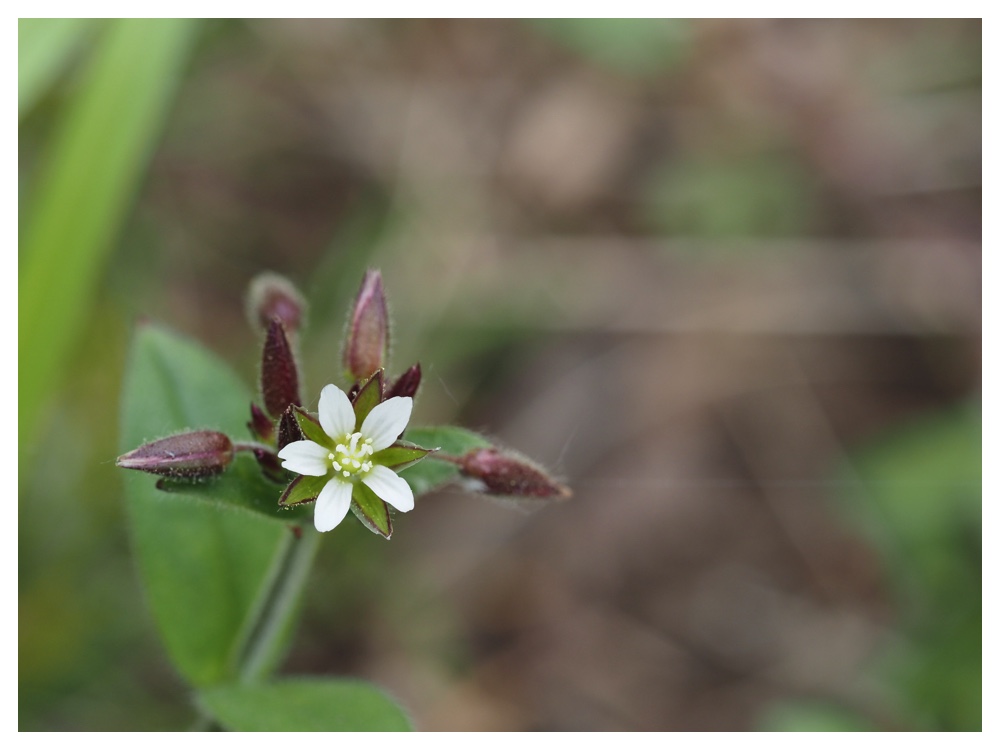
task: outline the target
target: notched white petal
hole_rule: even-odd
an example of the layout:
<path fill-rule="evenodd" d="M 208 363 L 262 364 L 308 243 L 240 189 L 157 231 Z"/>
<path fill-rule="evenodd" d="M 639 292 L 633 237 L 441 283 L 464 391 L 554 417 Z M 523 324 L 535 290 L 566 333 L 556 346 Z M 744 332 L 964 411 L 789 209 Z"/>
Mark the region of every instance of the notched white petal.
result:
<path fill-rule="evenodd" d="M 332 438 L 339 439 L 354 431 L 356 420 L 353 408 L 347 395 L 336 386 L 331 384 L 324 387 L 321 392 L 318 407 L 319 420 L 324 432 Z"/>
<path fill-rule="evenodd" d="M 414 508 L 414 498 L 413 493 L 406 481 L 390 469 L 384 466 L 376 465 L 362 480 L 377 496 L 401 512 L 406 512 Z"/>
<path fill-rule="evenodd" d="M 329 450 L 312 441 L 304 440 L 294 442 L 287 445 L 279 451 L 278 457 L 283 460 L 283 467 L 296 473 L 311 476 L 324 476 L 329 470 L 328 456 Z"/>
<path fill-rule="evenodd" d="M 411 397 L 393 397 L 375 406 L 368 415 L 360 429 L 363 436 L 372 440 L 372 446 L 375 452 L 381 451 L 393 444 L 405 428 L 410 418 L 413 402 Z"/>
<path fill-rule="evenodd" d="M 330 531 L 342 522 L 350 508 L 352 491 L 352 484 L 332 478 L 323 489 L 316 500 L 314 516 L 315 527 L 320 532 Z"/>

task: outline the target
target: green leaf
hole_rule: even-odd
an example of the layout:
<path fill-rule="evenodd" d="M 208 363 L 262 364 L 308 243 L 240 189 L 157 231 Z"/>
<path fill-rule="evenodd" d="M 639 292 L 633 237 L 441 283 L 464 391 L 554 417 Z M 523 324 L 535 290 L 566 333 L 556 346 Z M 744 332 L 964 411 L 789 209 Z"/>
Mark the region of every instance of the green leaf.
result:
<path fill-rule="evenodd" d="M 471 431 L 450 426 L 440 427 L 418 427 L 408 428 L 405 432 L 406 439 L 429 449 L 439 448 L 442 454 L 453 456 L 460 456 L 476 448 L 492 447 L 487 439 Z M 415 495 L 420 495 L 440 487 L 457 478 L 459 474 L 458 467 L 448 462 L 437 460 L 432 455 L 428 459 L 410 467 L 400 474 L 409 484 Z"/>
<path fill-rule="evenodd" d="M 418 427 L 408 428 L 405 432 L 405 436 L 408 441 L 428 449 L 439 449 L 442 453 L 452 456 L 460 456 L 476 448 L 492 447 L 492 443 L 483 436 L 463 428 L 451 426 L 440 426 L 438 427 Z"/>
<path fill-rule="evenodd" d="M 21 119 L 45 93 L 68 64 L 73 53 L 97 24 L 93 19 L 70 18 L 19 18 L 18 23 L 18 114 Z"/>
<path fill-rule="evenodd" d="M 392 533 L 392 526 L 388 508 L 385 502 L 380 498 L 364 483 L 358 482 L 353 487 L 351 509 L 359 520 L 370 530 L 388 539 Z"/>
<path fill-rule="evenodd" d="M 290 533 L 283 524 L 229 504 L 204 502 L 194 490 L 182 494 L 157 491 L 155 477 L 136 472 L 123 472 L 134 547 L 149 603 L 174 665 L 194 685 L 209 685 L 234 678 L 236 657 L 243 645 L 249 616 L 262 592 L 262 582 L 277 559 L 279 543 Z M 236 435 L 245 429 L 245 412 L 251 394 L 225 365 L 201 348 L 159 328 L 145 325 L 136 332 L 124 384 L 121 446 L 123 451 L 157 436 L 194 427 L 204 427 Z M 270 485 L 276 502 L 276 485 Z"/>
<path fill-rule="evenodd" d="M 242 685 L 222 686 L 200 691 L 199 703 L 229 731 L 411 731 L 411 722 L 401 708 L 372 685 L 356 680 L 290 678 L 263 685 Z"/>
<path fill-rule="evenodd" d="M 112 21 L 100 37 L 91 62 L 48 151 L 44 170 L 34 182 L 35 189 L 26 203 L 20 252 L 19 302 L 19 438 L 22 449 L 29 447 L 37 435 L 42 408 L 64 374 L 65 361 L 80 337 L 105 263 L 134 199 L 166 116 L 196 24 L 189 20 L 127 19 Z M 161 426 L 154 431 L 163 434 L 167 431 Z"/>
<path fill-rule="evenodd" d="M 159 481 L 159 488 L 167 493 L 184 495 L 205 501 L 255 512 L 282 522 L 294 522 L 308 517 L 308 512 L 290 506 L 284 507 L 279 503 L 283 490 L 282 486 L 266 478 L 254 458 L 246 454 L 236 455 L 232 465 L 222 474 L 216 477 L 193 481 L 164 479 Z"/>

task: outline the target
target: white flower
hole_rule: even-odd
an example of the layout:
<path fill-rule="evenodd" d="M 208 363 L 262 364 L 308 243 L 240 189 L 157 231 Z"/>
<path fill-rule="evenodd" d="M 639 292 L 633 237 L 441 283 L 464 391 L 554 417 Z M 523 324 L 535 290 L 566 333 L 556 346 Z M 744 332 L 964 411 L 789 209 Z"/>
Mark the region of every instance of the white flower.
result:
<path fill-rule="evenodd" d="M 327 385 L 321 392 L 318 409 L 320 429 L 313 429 L 308 439 L 289 443 L 278 454 L 286 469 L 307 477 L 325 478 L 325 483 L 316 498 L 314 521 L 319 532 L 331 531 L 343 520 L 351 506 L 352 496 L 362 484 L 381 499 L 403 513 L 414 508 L 414 497 L 410 486 L 391 467 L 401 467 L 417 460 L 415 449 L 423 456 L 427 451 L 395 442 L 408 423 L 412 409 L 412 399 L 408 397 L 393 397 L 372 407 L 358 428 L 355 411 L 347 395 L 334 385 Z M 311 480 L 309 486 L 318 487 L 317 481 Z"/>

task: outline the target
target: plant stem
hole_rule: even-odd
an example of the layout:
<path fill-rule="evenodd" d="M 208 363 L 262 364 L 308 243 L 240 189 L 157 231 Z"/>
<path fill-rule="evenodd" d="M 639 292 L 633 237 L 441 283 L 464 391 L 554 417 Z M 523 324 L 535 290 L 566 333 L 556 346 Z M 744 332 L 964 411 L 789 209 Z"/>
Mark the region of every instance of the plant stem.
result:
<path fill-rule="evenodd" d="M 254 452 L 259 450 L 272 455 L 277 455 L 275 451 L 274 446 L 259 442 L 253 441 L 233 441 L 233 447 L 236 452 Z"/>
<path fill-rule="evenodd" d="M 313 558 L 318 548 L 319 536 L 311 527 L 305 526 L 290 532 L 282 541 L 254 609 L 248 617 L 240 647 L 237 652 L 235 668 L 239 682 L 245 684 L 260 681 L 275 667 L 284 643 L 284 636 L 292 625 L 300 595 L 308 576 Z"/>

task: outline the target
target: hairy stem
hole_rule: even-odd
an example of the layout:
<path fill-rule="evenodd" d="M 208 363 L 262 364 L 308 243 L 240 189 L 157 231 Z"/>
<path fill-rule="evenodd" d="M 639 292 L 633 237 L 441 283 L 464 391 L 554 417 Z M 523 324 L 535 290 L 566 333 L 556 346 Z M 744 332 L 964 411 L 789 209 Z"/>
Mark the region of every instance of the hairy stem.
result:
<path fill-rule="evenodd" d="M 282 541 L 256 603 L 246 622 L 240 644 L 235 656 L 235 668 L 239 682 L 244 684 L 260 681 L 273 670 L 283 649 L 286 634 L 292 626 L 301 592 L 306 582 L 313 558 L 318 547 L 319 535 L 310 526 L 297 528 Z"/>

